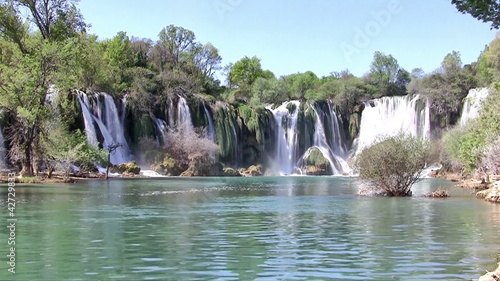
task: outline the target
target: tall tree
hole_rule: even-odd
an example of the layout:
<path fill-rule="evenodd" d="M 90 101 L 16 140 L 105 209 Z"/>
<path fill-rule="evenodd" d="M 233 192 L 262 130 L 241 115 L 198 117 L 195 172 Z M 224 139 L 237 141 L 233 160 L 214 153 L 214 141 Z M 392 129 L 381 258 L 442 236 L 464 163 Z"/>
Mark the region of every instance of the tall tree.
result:
<path fill-rule="evenodd" d="M 76 6 L 79 0 L 3 0 L 17 9 L 24 8 L 30 12 L 28 19 L 37 26 L 44 39 L 57 40 L 63 40 L 67 38 L 72 37 L 85 30 L 87 26 L 84 21 L 82 16 Z M 18 14 L 22 15 L 21 11 L 18 11 Z"/>
<path fill-rule="evenodd" d="M 454 4 L 459 11 L 464 14 L 469 13 L 475 18 L 486 23 L 491 23 L 491 29 L 498 29 L 500 26 L 500 0 L 451 0 L 452 4 Z"/>
<path fill-rule="evenodd" d="M 30 50 L 30 54 L 23 54 L 15 44 L 7 41 L 0 41 L 1 54 L 0 59 L 0 108 L 9 114 L 10 122 L 8 129 L 7 139 L 11 142 L 10 159 L 22 162 L 22 175 L 33 175 L 34 157 L 37 151 L 42 130 L 42 124 L 49 114 L 45 103 L 52 76 L 57 66 L 58 56 L 57 52 L 58 46 L 40 41 L 35 37 L 28 44 L 33 44 L 36 50 Z"/>
<path fill-rule="evenodd" d="M 375 96 L 383 96 L 402 95 L 406 94 L 406 87 L 410 80 L 410 73 L 400 67 L 396 59 L 391 55 L 386 55 L 378 51 L 374 53 L 374 58 L 370 68 L 370 72 L 368 76 L 369 83 L 375 86 L 376 90 Z"/>

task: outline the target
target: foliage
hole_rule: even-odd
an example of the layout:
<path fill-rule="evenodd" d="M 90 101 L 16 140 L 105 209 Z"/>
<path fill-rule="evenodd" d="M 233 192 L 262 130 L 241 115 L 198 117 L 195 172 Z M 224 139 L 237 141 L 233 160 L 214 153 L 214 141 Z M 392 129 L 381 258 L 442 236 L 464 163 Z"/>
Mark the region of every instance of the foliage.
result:
<path fill-rule="evenodd" d="M 469 121 L 465 127 L 457 127 L 447 132 L 443 138 L 443 149 L 446 157 L 442 161 L 446 163 L 450 163 L 461 168 L 466 173 L 471 173 L 481 167 L 481 162 L 490 156 L 484 154 L 485 151 L 489 151 L 495 144 L 495 136 L 500 135 L 500 95 L 499 90 L 491 89 L 488 97 L 483 104 L 482 110 L 480 115 L 477 119 Z"/>
<path fill-rule="evenodd" d="M 387 196 L 411 196 L 411 188 L 414 183 L 418 181 L 421 173 L 425 167 L 430 150 L 429 145 L 424 141 L 408 135 L 401 134 L 396 136 L 387 138 L 380 140 L 371 146 L 363 150 L 359 157 L 358 162 L 360 174 L 360 178 L 368 182 L 375 190 L 380 191 Z"/>
<path fill-rule="evenodd" d="M 432 114 L 440 118 L 444 121 L 443 127 L 450 124 L 454 124 L 458 119 L 463 100 L 467 95 L 469 90 L 475 87 L 476 83 L 473 72 L 468 67 L 463 67 L 460 57 L 460 53 L 454 51 L 445 56 L 440 68 L 433 73 L 426 76 L 414 77 L 408 88 L 411 94 L 420 94 L 428 99 Z"/>
<path fill-rule="evenodd" d="M 480 162 L 480 170 L 487 173 L 496 175 L 500 174 L 500 158 L 498 157 L 500 154 L 500 138 L 498 137 L 490 142 L 484 149 Z"/>
<path fill-rule="evenodd" d="M 451 0 L 452 4 L 454 4 L 459 11 L 464 14 L 468 13 L 472 15 L 473 17 L 486 23 L 491 23 L 491 29 L 498 29 L 500 26 L 500 0 Z"/>
<path fill-rule="evenodd" d="M 47 132 L 42 141 L 42 145 L 45 155 L 45 162 L 49 168 L 49 178 L 54 170 L 60 170 L 63 174 L 66 180 L 69 179 L 70 172 L 76 167 L 81 171 L 87 170 L 94 165 L 90 164 L 104 160 L 104 153 L 96 147 L 88 145 L 85 135 L 79 130 L 71 132 L 63 125 L 57 122 L 48 124 Z"/>
<path fill-rule="evenodd" d="M 42 122 L 49 116 L 45 102 L 50 82 L 57 67 L 59 59 L 57 44 L 45 42 L 34 36 L 25 39 L 29 53 L 24 53 L 12 42 L 0 40 L 0 106 L 10 117 L 10 127 L 6 137 L 11 143 L 10 160 L 21 162 L 23 169 L 22 174 L 30 176 L 33 172 L 33 158 L 40 149 L 39 145 Z"/>
<path fill-rule="evenodd" d="M 378 51 L 375 52 L 373 61 L 370 67 L 370 71 L 366 79 L 368 83 L 374 86 L 372 95 L 376 97 L 386 96 L 401 95 L 406 94 L 406 87 L 410 80 L 410 73 L 400 67 L 396 59 L 391 55 L 386 55 Z"/>

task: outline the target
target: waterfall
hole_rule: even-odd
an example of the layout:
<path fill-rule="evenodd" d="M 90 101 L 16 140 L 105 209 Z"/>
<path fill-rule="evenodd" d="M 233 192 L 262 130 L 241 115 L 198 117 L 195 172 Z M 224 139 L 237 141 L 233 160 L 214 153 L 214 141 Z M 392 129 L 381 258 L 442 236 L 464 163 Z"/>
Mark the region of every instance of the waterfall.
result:
<path fill-rule="evenodd" d="M 210 113 L 205 104 L 203 104 L 204 110 L 208 120 L 208 129 L 207 134 L 208 132 L 208 137 L 211 141 L 215 143 L 215 128 L 213 119 Z"/>
<path fill-rule="evenodd" d="M 179 99 L 177 111 L 177 118 L 178 124 L 177 122 L 178 127 L 184 129 L 189 130 L 193 129 L 192 121 L 189 107 L 186 100 L 183 97 L 179 96 Z"/>
<path fill-rule="evenodd" d="M 479 89 L 471 89 L 468 94 L 465 100 L 459 124 L 463 126 L 470 120 L 478 117 L 481 106 L 482 101 L 485 100 L 489 93 L 489 88 L 481 88 Z"/>
<path fill-rule="evenodd" d="M 96 130 L 94 124 L 94 117 L 90 111 L 91 106 L 88 97 L 85 93 L 79 91 L 78 96 L 79 102 L 82 110 L 84 122 L 86 137 L 87 135 L 87 140 L 90 145 L 94 145 L 94 146 L 98 145 L 98 142 Z"/>
<path fill-rule="evenodd" d="M 125 163 L 131 160 L 131 157 L 129 147 L 124 135 L 124 130 L 123 121 L 124 114 L 119 119 L 119 113 L 114 100 L 111 96 L 105 93 L 95 94 L 95 98 L 97 102 L 96 106 L 93 105 L 86 94 L 79 92 L 79 100 L 82 110 L 84 119 L 86 135 L 89 143 L 93 145 L 98 144 L 96 124 L 104 139 L 103 146 L 104 149 L 114 144 L 121 144 L 111 155 L 111 163 L 116 164 Z M 104 104 L 102 104 L 100 99 L 101 95 L 104 99 Z"/>
<path fill-rule="evenodd" d="M 166 121 L 163 120 L 158 118 L 155 118 L 153 119 L 155 126 L 157 132 L 156 133 L 158 145 L 162 145 L 165 144 L 166 141 L 167 127 Z"/>
<path fill-rule="evenodd" d="M 365 108 L 362 113 L 359 136 L 357 140 L 358 145 L 356 153 L 357 155 L 365 148 L 369 146 L 380 137 L 394 136 L 402 132 L 410 134 L 416 137 L 427 138 L 430 136 L 430 112 L 428 103 L 417 96 L 398 96 L 396 97 L 385 97 L 369 101 L 365 104 Z"/>
<path fill-rule="evenodd" d="M 295 165 L 296 163 L 297 143 L 298 145 L 297 125 L 300 102 L 298 101 L 289 101 L 291 102 L 286 102 L 274 109 L 269 108 L 274 116 L 276 124 L 276 150 L 275 163 L 278 167 L 279 173 L 282 175 L 289 175 L 294 173 L 296 169 Z"/>
<path fill-rule="evenodd" d="M 334 111 L 331 103 L 328 103 L 327 111 L 324 111 L 320 108 L 310 107 L 315 111 L 316 118 L 314 136 L 314 147 L 317 147 L 321 151 L 323 155 L 329 162 L 333 172 L 333 174 L 339 174 L 350 173 L 351 170 L 347 162 L 342 158 L 346 156 L 345 150 L 342 145 L 342 139 L 338 122 L 338 119 Z M 329 135 L 328 136 L 324 127 L 330 125 Z M 307 156 L 307 151 L 303 158 Z"/>

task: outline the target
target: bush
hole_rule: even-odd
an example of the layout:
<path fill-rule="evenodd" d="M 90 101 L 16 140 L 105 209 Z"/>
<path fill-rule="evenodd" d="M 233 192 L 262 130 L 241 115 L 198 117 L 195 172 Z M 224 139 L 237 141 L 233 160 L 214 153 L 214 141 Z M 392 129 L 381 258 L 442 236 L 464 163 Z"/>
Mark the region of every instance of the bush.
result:
<path fill-rule="evenodd" d="M 481 172 L 489 173 L 497 175 L 500 174 L 500 158 L 498 157 L 500 154 L 500 137 L 497 137 L 496 140 L 492 141 L 484 150 L 483 156 L 481 160 L 480 167 Z"/>
<path fill-rule="evenodd" d="M 382 194 L 386 196 L 411 196 L 411 186 L 418 181 L 425 166 L 430 153 L 430 147 L 427 142 L 420 140 L 408 135 L 401 134 L 396 136 L 380 140 L 371 146 L 363 150 L 359 156 L 358 163 L 361 179 L 367 182 L 376 194 Z"/>

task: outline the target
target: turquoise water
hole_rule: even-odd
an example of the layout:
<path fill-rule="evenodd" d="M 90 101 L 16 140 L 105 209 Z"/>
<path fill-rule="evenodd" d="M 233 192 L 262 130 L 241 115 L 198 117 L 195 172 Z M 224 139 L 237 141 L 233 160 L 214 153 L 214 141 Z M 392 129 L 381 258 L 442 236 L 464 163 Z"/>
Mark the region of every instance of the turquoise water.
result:
<path fill-rule="evenodd" d="M 475 199 L 468 190 L 452 190 L 453 197 L 444 200 L 416 197 L 440 186 L 451 186 L 447 181 L 431 179 L 422 181 L 414 188 L 415 198 L 375 198 L 354 196 L 359 182 L 354 178 L 314 177 L 282 177 L 278 178 L 210 178 L 114 179 L 107 181 L 86 181 L 69 185 L 17 186 L 16 274 L 7 272 L 7 227 L 0 227 L 0 247 L 4 261 L 0 263 L 0 280 L 471 280 L 496 267 L 500 245 L 500 206 Z M 0 220 L 7 224 L 6 188 L 1 188 Z"/>

